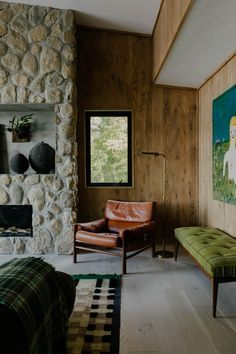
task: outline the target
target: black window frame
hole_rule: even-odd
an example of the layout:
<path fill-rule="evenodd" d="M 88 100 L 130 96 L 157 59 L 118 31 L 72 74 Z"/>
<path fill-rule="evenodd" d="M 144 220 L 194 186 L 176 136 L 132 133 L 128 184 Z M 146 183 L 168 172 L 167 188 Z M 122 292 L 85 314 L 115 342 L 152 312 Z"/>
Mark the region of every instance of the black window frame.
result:
<path fill-rule="evenodd" d="M 132 187 L 133 185 L 132 167 L 133 163 L 132 162 L 132 111 L 130 110 L 85 110 L 85 140 L 86 162 L 85 160 L 86 169 L 85 174 L 86 172 L 85 180 L 86 178 L 86 187 L 117 187 L 121 188 L 126 187 Z M 127 159 L 128 157 L 127 166 L 127 172 L 128 182 L 120 182 L 116 183 L 110 182 L 101 183 L 97 182 L 91 182 L 91 141 L 90 137 L 91 125 L 91 117 L 95 116 L 108 117 L 112 117 L 127 116 L 127 124 L 128 146 L 128 150 Z"/>

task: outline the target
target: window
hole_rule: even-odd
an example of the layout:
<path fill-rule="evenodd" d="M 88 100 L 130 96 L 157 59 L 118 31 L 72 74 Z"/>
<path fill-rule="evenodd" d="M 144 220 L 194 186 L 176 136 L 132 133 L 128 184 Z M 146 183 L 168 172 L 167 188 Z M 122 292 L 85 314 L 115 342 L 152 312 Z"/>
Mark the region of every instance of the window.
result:
<path fill-rule="evenodd" d="M 121 187 L 132 186 L 132 163 L 131 140 L 131 111 L 86 111 L 85 114 L 86 140 L 86 186 L 117 186 Z"/>

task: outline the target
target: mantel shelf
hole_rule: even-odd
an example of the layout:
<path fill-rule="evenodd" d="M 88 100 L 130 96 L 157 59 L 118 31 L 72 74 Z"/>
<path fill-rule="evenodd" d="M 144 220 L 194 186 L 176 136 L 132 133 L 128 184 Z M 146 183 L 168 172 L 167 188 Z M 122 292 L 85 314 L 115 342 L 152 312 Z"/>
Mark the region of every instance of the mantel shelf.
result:
<path fill-rule="evenodd" d="M 0 112 L 30 112 L 47 111 L 54 112 L 54 104 L 50 104 L 46 103 L 36 104 L 27 103 L 23 104 L 0 104 Z"/>

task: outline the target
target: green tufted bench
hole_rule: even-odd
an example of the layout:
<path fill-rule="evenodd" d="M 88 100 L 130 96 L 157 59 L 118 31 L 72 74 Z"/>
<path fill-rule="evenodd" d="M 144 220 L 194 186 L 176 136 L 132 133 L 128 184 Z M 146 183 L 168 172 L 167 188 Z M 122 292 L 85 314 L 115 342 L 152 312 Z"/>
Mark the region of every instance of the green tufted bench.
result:
<path fill-rule="evenodd" d="M 180 244 L 188 251 L 212 280 L 213 296 L 213 317 L 216 317 L 216 312 L 218 288 L 218 284 L 226 282 L 236 281 L 236 239 L 218 229 L 209 227 L 199 227 L 196 226 L 192 227 L 181 227 L 175 229 L 176 244 L 175 251 L 175 259 L 177 262 L 177 257 L 179 245 Z"/>

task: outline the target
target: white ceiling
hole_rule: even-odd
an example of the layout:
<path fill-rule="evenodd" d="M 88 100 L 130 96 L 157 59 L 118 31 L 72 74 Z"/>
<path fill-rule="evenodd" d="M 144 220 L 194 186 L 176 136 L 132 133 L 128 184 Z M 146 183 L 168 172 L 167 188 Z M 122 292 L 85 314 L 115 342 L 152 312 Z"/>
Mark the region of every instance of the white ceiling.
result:
<path fill-rule="evenodd" d="M 191 9 L 180 31 L 160 73 L 157 78 L 156 83 L 198 88 L 236 49 L 236 23 L 235 19 L 236 9 L 236 0 L 195 0 Z"/>
<path fill-rule="evenodd" d="M 5 1 L 8 2 L 21 2 L 26 4 L 47 6 L 64 9 L 72 9 L 76 11 L 76 20 L 79 25 L 90 26 L 100 28 L 146 34 L 151 35 L 153 30 L 161 2 L 161 0 L 65 0 L 24 0 L 16 1 Z"/>

